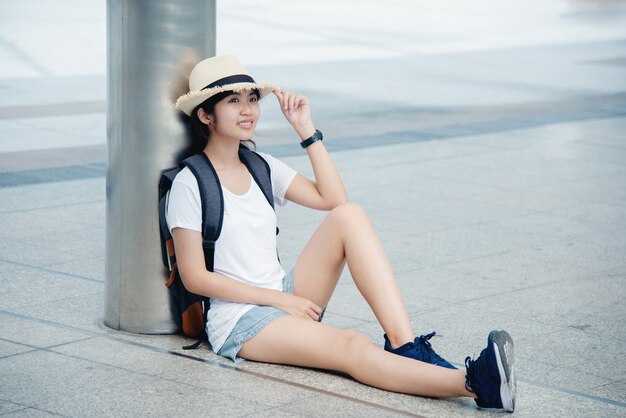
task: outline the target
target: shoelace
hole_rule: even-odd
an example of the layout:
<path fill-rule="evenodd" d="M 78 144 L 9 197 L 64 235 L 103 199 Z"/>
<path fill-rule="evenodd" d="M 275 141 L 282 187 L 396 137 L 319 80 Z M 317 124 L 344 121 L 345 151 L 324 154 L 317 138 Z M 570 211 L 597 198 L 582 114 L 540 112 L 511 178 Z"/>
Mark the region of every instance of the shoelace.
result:
<path fill-rule="evenodd" d="M 471 383 L 474 379 L 475 369 L 475 364 L 476 364 L 475 360 L 472 360 L 469 356 L 465 358 L 466 375 L 466 379 L 465 386 L 466 390 L 467 390 L 472 393 L 476 393 L 474 389 L 471 387 Z"/>
<path fill-rule="evenodd" d="M 436 335 L 436 332 L 434 331 L 429 334 L 419 336 L 419 340 L 423 342 L 428 348 L 431 348 L 431 344 L 429 341 L 432 337 Z"/>
<path fill-rule="evenodd" d="M 433 360 L 438 363 L 443 362 L 443 358 L 438 355 L 432 348 L 432 344 L 428 341 L 437 334 L 434 330 L 433 332 L 425 335 L 421 335 L 418 340 L 422 343 L 420 346 L 426 348 L 421 351 L 424 355 L 426 361 L 433 363 Z"/>

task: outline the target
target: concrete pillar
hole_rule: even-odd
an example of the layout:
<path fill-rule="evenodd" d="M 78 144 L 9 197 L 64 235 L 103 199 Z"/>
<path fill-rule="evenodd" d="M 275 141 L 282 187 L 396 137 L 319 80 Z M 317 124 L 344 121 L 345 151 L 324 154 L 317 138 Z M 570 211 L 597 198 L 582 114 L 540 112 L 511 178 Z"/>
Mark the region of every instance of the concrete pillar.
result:
<path fill-rule="evenodd" d="M 186 142 L 179 116 L 172 106 L 172 87 L 181 80 L 179 72 L 185 49 L 193 51 L 201 58 L 215 55 L 215 0 L 107 0 L 108 45 L 107 186 L 105 324 L 112 328 L 131 332 L 152 334 L 173 332 L 177 328 L 171 318 L 169 301 L 160 254 L 157 202 L 157 189 L 160 171 L 176 164 L 176 157 Z"/>

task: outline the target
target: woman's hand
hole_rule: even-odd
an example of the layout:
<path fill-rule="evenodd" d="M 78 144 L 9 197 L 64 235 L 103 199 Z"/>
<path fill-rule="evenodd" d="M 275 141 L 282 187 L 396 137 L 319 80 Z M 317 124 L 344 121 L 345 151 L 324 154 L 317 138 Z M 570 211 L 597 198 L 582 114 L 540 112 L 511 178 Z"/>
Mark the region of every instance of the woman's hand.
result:
<path fill-rule="evenodd" d="M 278 99 L 281 111 L 288 121 L 296 131 L 302 140 L 306 139 L 315 133 L 315 128 L 311 120 L 310 105 L 308 98 L 288 92 L 289 91 L 274 90 L 273 92 Z"/>
<path fill-rule="evenodd" d="M 311 301 L 305 298 L 299 297 L 289 293 L 282 293 L 280 300 L 276 307 L 290 315 L 307 319 L 318 321 L 322 311 L 320 307 Z"/>

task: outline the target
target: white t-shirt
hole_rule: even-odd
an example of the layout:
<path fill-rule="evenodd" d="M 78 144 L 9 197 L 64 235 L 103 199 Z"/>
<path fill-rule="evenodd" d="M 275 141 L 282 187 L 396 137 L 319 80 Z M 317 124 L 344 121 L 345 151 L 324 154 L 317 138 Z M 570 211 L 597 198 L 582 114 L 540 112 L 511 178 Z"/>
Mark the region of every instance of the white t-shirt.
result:
<path fill-rule="evenodd" d="M 250 188 L 244 195 L 237 195 L 222 186 L 224 201 L 224 217 L 221 233 L 216 243 L 214 265 L 215 272 L 248 284 L 282 291 L 282 281 L 285 274 L 277 258 L 276 247 L 276 214 L 267 201 L 260 188 L 250 174 Z M 183 168 L 176 177 L 171 188 L 166 216 L 170 231 L 177 227 L 201 232 L 202 222 L 201 201 L 198 184 L 193 173 L 187 168 Z M 211 297 L 206 329 L 213 351 L 217 353 L 241 316 L 256 305 L 228 302 Z M 275 205 L 284 206 L 287 202 L 284 196 L 297 172 L 287 165 L 267 154 L 259 153 L 269 163 Z"/>

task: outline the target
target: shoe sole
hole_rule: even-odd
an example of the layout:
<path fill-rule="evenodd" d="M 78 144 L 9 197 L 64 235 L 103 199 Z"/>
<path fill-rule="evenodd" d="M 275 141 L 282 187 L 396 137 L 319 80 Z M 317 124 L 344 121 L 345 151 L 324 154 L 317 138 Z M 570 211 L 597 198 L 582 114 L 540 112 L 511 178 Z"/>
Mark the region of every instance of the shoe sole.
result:
<path fill-rule="evenodd" d="M 501 382 L 500 389 L 500 396 L 503 407 L 506 411 L 513 412 L 515 408 L 516 388 L 516 379 L 513 371 L 514 355 L 514 347 L 512 339 L 506 331 L 492 331 L 489 335 L 489 342 L 493 345 L 499 372 Z"/>

